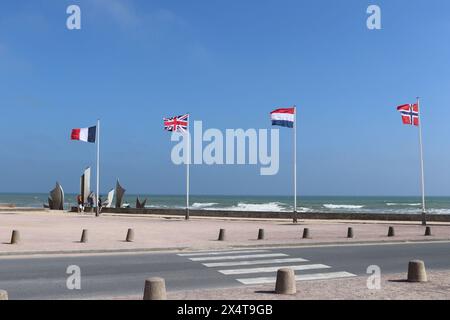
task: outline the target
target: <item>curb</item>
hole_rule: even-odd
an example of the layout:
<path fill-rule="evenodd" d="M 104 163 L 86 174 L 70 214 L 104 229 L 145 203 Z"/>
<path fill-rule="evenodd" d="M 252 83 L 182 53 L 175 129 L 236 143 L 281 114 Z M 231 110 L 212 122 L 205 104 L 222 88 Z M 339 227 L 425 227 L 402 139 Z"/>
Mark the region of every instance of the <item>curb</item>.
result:
<path fill-rule="evenodd" d="M 0 257 L 31 256 L 62 255 L 80 255 L 103 254 L 137 253 L 156 253 L 185 252 L 205 252 L 213 250 L 215 251 L 250 248 L 297 248 L 320 247 L 347 246 L 393 245 L 402 244 L 425 244 L 450 243 L 450 240 L 390 240 L 388 241 L 370 241 L 350 242 L 346 241 L 338 242 L 308 243 L 297 243 L 287 244 L 283 243 L 275 244 L 263 244 L 241 245 L 233 245 L 217 248 L 218 247 L 202 248 L 178 247 L 156 248 L 115 249 L 82 250 L 50 251 L 37 251 L 15 252 L 4 252 L 0 253 Z"/>
<path fill-rule="evenodd" d="M 85 255 L 96 254 L 133 253 L 170 252 L 176 251 L 180 251 L 188 249 L 187 247 L 170 247 L 166 248 L 147 248 L 125 249 L 117 249 L 79 250 L 45 251 L 35 251 L 13 252 L 1 252 L 0 257 L 28 256 L 45 255 L 80 255 L 87 254 Z"/>

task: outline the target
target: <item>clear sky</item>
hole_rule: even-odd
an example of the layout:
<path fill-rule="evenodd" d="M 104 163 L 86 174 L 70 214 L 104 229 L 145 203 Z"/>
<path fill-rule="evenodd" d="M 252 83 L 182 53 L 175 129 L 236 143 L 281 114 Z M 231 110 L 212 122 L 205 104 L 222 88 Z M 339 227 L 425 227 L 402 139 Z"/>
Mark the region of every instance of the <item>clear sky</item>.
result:
<path fill-rule="evenodd" d="M 402 125 L 396 106 L 414 101 L 417 95 L 421 95 L 427 195 L 446 195 L 450 194 L 450 40 L 450 2 L 446 0 L 333 1 L 317 0 L 189 0 L 91 0 L 81 1 L 27 0 L 15 1 L 0 1 L 0 192 L 48 192 L 58 179 L 67 192 L 77 192 L 83 167 L 95 165 L 95 145 L 69 141 L 70 129 L 93 125 L 99 116 L 102 120 L 102 193 L 114 187 L 116 177 L 130 193 L 184 194 L 184 166 L 174 166 L 170 160 L 170 150 L 174 144 L 162 125 L 162 117 L 190 112 L 193 120 L 202 120 L 206 128 L 270 128 L 268 113 L 276 107 L 298 106 L 298 183 L 300 195 L 415 195 L 420 193 L 419 180 L 418 136 L 416 128 Z M 290 195 L 292 191 L 292 130 L 281 128 L 281 166 L 278 176 L 259 176 L 259 166 L 196 166 L 192 168 L 192 194 Z M 80 5 L 82 13 L 82 30 L 69 31 L 66 27 L 66 7 L 71 4 Z M 367 30 L 367 6 L 378 4 L 382 11 L 382 30 Z"/>

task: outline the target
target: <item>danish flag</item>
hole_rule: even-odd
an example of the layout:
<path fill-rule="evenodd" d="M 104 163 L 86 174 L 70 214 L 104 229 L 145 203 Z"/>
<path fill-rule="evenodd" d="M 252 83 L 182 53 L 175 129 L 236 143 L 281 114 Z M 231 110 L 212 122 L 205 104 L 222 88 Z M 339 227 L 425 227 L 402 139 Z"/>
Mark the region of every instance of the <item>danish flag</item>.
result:
<path fill-rule="evenodd" d="M 186 115 L 172 117 L 170 118 L 164 118 L 164 129 L 171 132 L 186 132 L 187 130 L 189 114 L 184 114 Z"/>
<path fill-rule="evenodd" d="M 407 104 L 397 107 L 397 110 L 401 113 L 403 124 L 408 125 L 410 125 L 419 126 L 420 122 L 419 117 L 419 109 L 418 104 Z"/>

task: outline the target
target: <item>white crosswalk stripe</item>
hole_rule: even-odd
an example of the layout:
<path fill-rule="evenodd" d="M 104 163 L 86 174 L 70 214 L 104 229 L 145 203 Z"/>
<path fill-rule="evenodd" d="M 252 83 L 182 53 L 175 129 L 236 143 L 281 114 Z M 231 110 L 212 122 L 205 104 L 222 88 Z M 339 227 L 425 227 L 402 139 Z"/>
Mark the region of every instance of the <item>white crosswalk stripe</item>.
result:
<path fill-rule="evenodd" d="M 344 271 L 336 272 L 316 273 L 321 269 L 332 269 L 332 267 L 325 264 L 311 263 L 306 259 L 298 257 L 291 257 L 287 254 L 278 252 L 274 252 L 270 249 L 241 249 L 243 250 L 211 251 L 202 251 L 178 254 L 178 256 L 186 258 L 193 262 L 200 262 L 204 266 L 208 268 L 222 268 L 216 271 L 221 274 L 228 276 L 242 277 L 234 279 L 244 285 L 254 285 L 271 284 L 276 282 L 276 273 L 281 268 L 291 268 L 294 272 L 298 271 L 302 273 L 295 276 L 296 281 L 328 280 L 352 277 L 357 275 Z M 254 277 L 243 278 L 242 275 L 254 275 Z M 262 277 L 264 273 L 272 275 L 268 277 Z"/>
<path fill-rule="evenodd" d="M 217 271 L 220 273 L 227 275 L 250 274 L 253 273 L 258 273 L 277 272 L 280 267 L 276 266 L 274 267 L 249 268 L 241 269 L 219 270 Z M 325 269 L 330 268 L 332 267 L 322 264 L 310 264 L 308 265 L 297 265 L 283 266 L 283 268 L 289 268 L 295 271 L 304 270 Z"/>
<path fill-rule="evenodd" d="M 259 260 L 237 261 L 226 262 L 208 263 L 203 263 L 203 265 L 210 268 L 218 267 L 222 267 L 243 266 L 250 265 L 271 264 L 296 263 L 297 262 L 307 262 L 308 260 L 301 258 L 284 258 L 282 259 L 277 259 Z"/>
<path fill-rule="evenodd" d="M 287 254 L 279 253 L 273 253 L 269 254 L 260 254 L 246 255 L 226 256 L 203 257 L 195 258 L 190 258 L 191 261 L 206 261 L 225 260 L 231 260 L 248 259 L 259 258 L 280 257 L 284 257 L 288 256 Z"/>
<path fill-rule="evenodd" d="M 207 252 L 199 252 L 183 254 L 178 254 L 178 256 L 185 257 L 195 256 L 214 255 L 233 254 L 239 254 L 258 253 L 262 253 L 271 252 L 268 250 L 244 250 L 240 251 L 227 251 Z"/>
<path fill-rule="evenodd" d="M 329 273 L 322 273 L 312 274 L 298 275 L 295 277 L 296 281 L 301 281 L 322 280 L 342 278 L 355 277 L 356 275 L 346 272 L 331 272 Z M 267 284 L 276 283 L 276 277 L 262 277 L 260 278 L 250 278 L 238 279 L 236 280 L 246 285 Z"/>

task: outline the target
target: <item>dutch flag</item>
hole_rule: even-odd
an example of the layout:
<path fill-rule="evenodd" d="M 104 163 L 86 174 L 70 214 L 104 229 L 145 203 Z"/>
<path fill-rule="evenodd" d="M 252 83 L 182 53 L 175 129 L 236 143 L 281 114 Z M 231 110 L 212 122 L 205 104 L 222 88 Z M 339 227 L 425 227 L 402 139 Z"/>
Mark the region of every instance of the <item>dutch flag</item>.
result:
<path fill-rule="evenodd" d="M 271 112 L 271 115 L 272 125 L 285 127 L 292 128 L 294 127 L 295 111 L 295 107 L 291 108 L 284 108 L 275 110 Z"/>
<path fill-rule="evenodd" d="M 96 126 L 92 126 L 94 127 L 73 129 L 71 135 L 71 140 L 77 140 L 91 143 L 95 143 L 96 141 Z"/>

